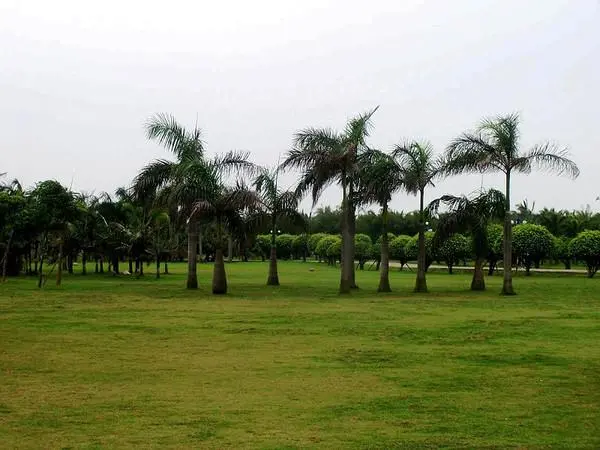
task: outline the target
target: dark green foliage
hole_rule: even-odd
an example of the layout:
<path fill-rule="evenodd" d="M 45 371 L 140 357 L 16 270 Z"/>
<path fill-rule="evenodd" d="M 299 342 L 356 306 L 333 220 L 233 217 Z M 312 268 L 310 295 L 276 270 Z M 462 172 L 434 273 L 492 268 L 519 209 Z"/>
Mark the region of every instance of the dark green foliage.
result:
<path fill-rule="evenodd" d="M 540 225 L 530 224 L 522 224 L 514 227 L 513 234 L 513 249 L 519 261 L 525 268 L 528 275 L 533 264 L 538 268 L 541 260 L 550 255 L 553 249 L 554 242 L 554 238 L 550 232 L 544 227 Z"/>
<path fill-rule="evenodd" d="M 283 234 L 276 237 L 276 242 L 277 254 L 278 258 L 287 259 L 291 259 L 294 251 L 294 244 L 295 236 L 287 234 Z"/>
<path fill-rule="evenodd" d="M 390 241 L 390 255 L 391 259 L 400 262 L 401 268 L 409 261 L 409 257 L 407 253 L 407 245 L 412 238 L 407 235 L 399 235 L 401 236 L 393 237 Z"/>
<path fill-rule="evenodd" d="M 569 247 L 570 253 L 577 258 L 585 261 L 587 267 L 588 277 L 592 278 L 600 267 L 600 231 L 596 230 L 591 231 L 585 231 L 580 233 L 570 242 Z"/>

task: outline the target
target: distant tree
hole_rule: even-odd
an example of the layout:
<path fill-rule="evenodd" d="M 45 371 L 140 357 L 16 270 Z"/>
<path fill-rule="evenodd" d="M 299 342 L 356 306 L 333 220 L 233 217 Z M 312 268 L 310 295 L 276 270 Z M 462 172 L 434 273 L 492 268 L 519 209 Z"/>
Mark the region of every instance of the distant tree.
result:
<path fill-rule="evenodd" d="M 427 264 L 426 233 L 426 214 L 424 201 L 425 189 L 433 184 L 434 179 L 442 173 L 442 161 L 434 155 L 433 149 L 430 143 L 409 142 L 405 144 L 397 145 L 393 153 L 394 159 L 397 161 L 402 173 L 404 187 L 408 192 L 419 196 L 419 225 L 418 240 L 417 273 L 415 288 L 415 292 L 427 292 L 426 271 L 430 264 Z"/>
<path fill-rule="evenodd" d="M 276 246 L 277 256 L 282 259 L 288 259 L 292 258 L 293 253 L 294 249 L 293 245 L 295 236 L 288 234 L 282 234 L 276 237 Z"/>
<path fill-rule="evenodd" d="M 406 246 L 412 238 L 407 235 L 401 235 L 394 238 L 390 241 L 390 255 L 392 259 L 397 261 L 401 263 L 400 270 L 407 264 L 409 260 L 408 255 L 406 252 Z"/>
<path fill-rule="evenodd" d="M 592 278 L 596 273 L 600 267 L 600 231 L 594 230 L 580 232 L 569 244 L 570 253 L 578 259 L 583 260 L 586 264 L 588 277 Z"/>
<path fill-rule="evenodd" d="M 198 201 L 191 212 L 199 218 L 213 221 L 216 227 L 216 243 L 215 260 L 213 272 L 212 290 L 213 294 L 226 294 L 228 289 L 226 272 L 225 271 L 223 246 L 225 229 L 231 232 L 242 225 L 242 212 L 247 209 L 256 207 L 258 201 L 256 193 L 242 185 L 238 185 L 233 188 L 221 186 L 204 200 Z"/>
<path fill-rule="evenodd" d="M 449 274 L 453 274 L 453 266 L 461 260 L 467 258 L 471 253 L 472 245 L 467 237 L 459 233 L 455 233 L 443 241 L 436 252 L 437 257 L 441 258 L 447 265 Z"/>
<path fill-rule="evenodd" d="M 430 266 L 436 258 L 436 255 L 433 243 L 435 234 L 434 232 L 424 232 L 425 250 L 425 261 L 423 267 L 426 272 Z M 405 248 L 405 252 L 409 260 L 412 261 L 416 260 L 419 256 L 420 252 L 419 247 L 419 235 L 414 235 L 411 239 L 407 244 Z"/>
<path fill-rule="evenodd" d="M 542 259 L 550 255 L 553 249 L 554 238 L 550 232 L 544 227 L 540 225 L 530 224 L 528 223 L 515 226 L 513 234 L 514 244 L 514 251 L 526 270 L 526 275 L 530 276 L 530 270 L 533 264 L 537 269 Z"/>
<path fill-rule="evenodd" d="M 360 270 L 364 270 L 364 266 L 367 261 L 372 257 L 372 250 L 373 244 L 371 239 L 368 235 L 364 234 L 355 234 L 355 256 L 358 260 Z"/>
<path fill-rule="evenodd" d="M 571 270 L 572 256 L 570 249 L 570 243 L 572 239 L 565 236 L 559 237 L 554 237 L 554 240 L 552 256 L 558 261 L 563 262 L 566 270 Z"/>
<path fill-rule="evenodd" d="M 530 173 L 535 166 L 540 169 L 569 175 L 574 178 L 579 175 L 579 170 L 574 162 L 567 158 L 566 150 L 560 150 L 548 142 L 537 146 L 527 153 L 521 154 L 519 147 L 519 117 L 516 113 L 511 115 L 483 120 L 474 133 L 464 133 L 453 141 L 447 148 L 445 170 L 447 174 L 458 174 L 466 172 L 502 172 L 505 176 L 505 206 L 504 229 L 504 278 L 502 294 L 507 295 L 515 295 L 512 280 L 512 218 L 510 209 L 511 205 L 511 178 L 514 173 Z"/>
<path fill-rule="evenodd" d="M 488 249 L 486 259 L 488 262 L 488 275 L 491 276 L 493 275 L 498 263 L 503 257 L 503 226 L 495 223 L 487 226 L 487 235 Z"/>
<path fill-rule="evenodd" d="M 324 233 L 314 233 L 316 234 L 311 234 L 308 239 L 308 250 L 310 254 L 317 256 L 316 253 L 316 248 L 320 240 L 328 234 Z"/>
<path fill-rule="evenodd" d="M 319 259 L 324 259 L 331 265 L 335 264 L 335 260 L 332 260 L 329 254 L 329 247 L 334 244 L 341 242 L 341 238 L 339 236 L 327 235 L 321 238 L 318 243 L 315 249 L 315 253 Z"/>
<path fill-rule="evenodd" d="M 439 252 L 447 262 L 456 260 L 462 253 L 467 254 L 472 252 L 476 258 L 471 286 L 471 290 L 485 290 L 485 283 L 483 269 L 484 262 L 487 256 L 491 268 L 493 264 L 494 231 L 489 224 L 494 220 L 500 218 L 504 215 L 504 197 L 502 193 L 493 189 L 482 192 L 472 198 L 464 196 L 459 197 L 446 195 L 431 202 L 428 208 L 431 214 L 437 214 L 440 205 L 444 204 L 450 209 L 447 213 L 441 216 L 436 226 L 436 247 L 440 247 Z M 455 236 L 460 232 L 469 233 L 473 239 L 470 245 L 461 238 L 445 245 L 444 241 Z M 497 235 L 501 236 L 501 226 Z"/>
<path fill-rule="evenodd" d="M 306 258 L 309 252 L 308 249 L 308 235 L 304 233 L 294 237 L 293 244 L 293 252 L 296 259 L 301 259 L 306 262 Z"/>
<path fill-rule="evenodd" d="M 341 229 L 343 245 L 340 284 L 340 293 L 349 293 L 352 288 L 356 287 L 355 280 L 354 257 L 354 236 L 356 228 L 356 182 L 359 165 L 360 154 L 367 149 L 366 139 L 369 135 L 372 124 L 371 119 L 377 108 L 349 120 L 343 132 L 337 132 L 331 129 L 322 129 L 308 128 L 296 133 L 294 149 L 289 152 L 282 167 L 299 169 L 303 171 L 298 187 L 299 192 L 312 191 L 313 202 L 316 201 L 325 187 L 335 182 L 340 184 L 342 191 L 342 214 Z"/>

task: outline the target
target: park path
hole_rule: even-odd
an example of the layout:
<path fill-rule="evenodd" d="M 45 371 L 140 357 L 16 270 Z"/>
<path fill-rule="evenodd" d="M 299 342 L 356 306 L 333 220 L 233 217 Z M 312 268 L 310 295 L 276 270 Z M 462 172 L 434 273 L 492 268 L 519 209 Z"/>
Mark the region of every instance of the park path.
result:
<path fill-rule="evenodd" d="M 533 268 L 530 271 L 533 273 L 548 273 L 571 274 L 587 274 L 586 270 L 578 269 L 549 269 L 541 268 L 537 269 Z M 473 266 L 453 266 L 453 271 L 473 271 Z M 429 269 L 434 269 L 447 270 L 447 266 L 441 265 L 431 265 Z M 390 261 L 390 267 L 400 268 L 400 263 L 392 261 Z M 409 270 L 416 270 L 416 264 L 409 264 L 408 267 Z M 503 267 L 498 267 L 495 271 L 503 271 Z M 522 268 L 518 271 L 525 271 Z M 407 267 L 405 264 L 405 268 Z"/>

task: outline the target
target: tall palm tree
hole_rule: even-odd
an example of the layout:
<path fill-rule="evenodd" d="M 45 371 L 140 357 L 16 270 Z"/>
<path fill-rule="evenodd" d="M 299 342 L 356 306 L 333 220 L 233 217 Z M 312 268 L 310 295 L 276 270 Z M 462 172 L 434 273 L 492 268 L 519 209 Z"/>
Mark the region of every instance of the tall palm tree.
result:
<path fill-rule="evenodd" d="M 510 209 L 511 205 L 510 201 L 512 175 L 516 173 L 530 173 L 534 168 L 566 175 L 575 178 L 579 175 L 579 170 L 576 164 L 569 158 L 565 149 L 561 149 L 550 143 L 545 143 L 535 146 L 527 152 L 521 153 L 520 146 L 519 118 L 518 114 L 511 114 L 481 121 L 474 133 L 464 133 L 450 143 L 447 149 L 446 156 L 446 167 L 445 171 L 449 174 L 458 174 L 468 172 L 502 172 L 505 176 L 505 196 L 504 237 L 504 278 L 502 290 L 502 295 L 515 295 L 512 280 L 512 218 Z"/>
<path fill-rule="evenodd" d="M 233 170 L 247 169 L 254 166 L 248 161 L 248 154 L 233 151 L 211 159 L 206 156 L 200 130 L 198 127 L 188 130 L 178 123 L 173 116 L 166 114 L 157 114 L 150 119 L 146 125 L 146 133 L 148 138 L 156 141 L 174 154 L 176 161 L 161 159 L 154 161 L 142 169 L 135 179 L 133 185 L 134 195 L 140 198 L 156 194 L 157 190 L 162 191 L 158 197 L 172 207 L 177 207 L 180 213 L 187 216 L 188 244 L 188 265 L 187 288 L 195 290 L 198 286 L 197 271 L 198 221 L 196 215 L 192 213 L 194 204 L 200 200 L 207 199 L 217 188 L 223 175 Z"/>
<path fill-rule="evenodd" d="M 450 210 L 440 217 L 436 229 L 435 238 L 438 244 L 456 233 L 469 232 L 473 240 L 473 249 L 475 257 L 474 271 L 471 286 L 471 290 L 485 290 L 485 283 L 483 267 L 484 262 L 489 252 L 488 231 L 488 226 L 494 219 L 503 219 L 505 210 L 505 199 L 502 192 L 492 189 L 480 193 L 475 198 L 469 198 L 465 196 L 459 196 L 445 195 L 432 201 L 428 207 L 429 214 L 436 214 L 443 203 Z"/>
<path fill-rule="evenodd" d="M 242 184 L 238 184 L 235 188 L 220 186 L 209 196 L 205 199 L 197 201 L 193 207 L 192 214 L 195 216 L 204 220 L 214 221 L 216 228 L 216 244 L 215 260 L 213 272 L 212 289 L 213 294 L 227 294 L 227 279 L 225 269 L 223 251 L 223 240 L 224 232 L 227 231 L 231 234 L 236 232 L 239 228 L 243 226 L 243 212 L 254 207 L 257 203 L 257 193 L 249 189 Z"/>
<path fill-rule="evenodd" d="M 424 197 L 425 189 L 429 186 L 434 186 L 433 180 L 442 173 L 443 166 L 442 160 L 434 155 L 432 145 L 428 142 L 420 142 L 412 141 L 406 143 L 397 145 L 394 149 L 392 155 L 401 169 L 403 174 L 404 187 L 409 194 L 419 195 L 419 220 L 418 245 L 417 274 L 415 288 L 415 292 L 427 292 L 426 274 L 427 266 L 426 257 L 427 259 L 425 240 L 426 214 L 424 203 Z"/>
<path fill-rule="evenodd" d="M 358 193 L 364 203 L 377 203 L 381 208 L 381 254 L 379 267 L 380 277 L 378 292 L 392 292 L 389 280 L 389 246 L 388 223 L 388 207 L 393 194 L 404 187 L 404 167 L 400 166 L 397 160 L 390 155 L 377 150 L 370 150 L 364 153 L 360 166 L 359 185 Z"/>
<path fill-rule="evenodd" d="M 359 168 L 358 162 L 360 154 L 367 149 L 366 140 L 372 127 L 372 117 L 378 107 L 368 112 L 357 116 L 348 121 L 343 131 L 339 132 L 326 128 L 308 128 L 296 133 L 294 149 L 289 152 L 281 167 L 301 169 L 302 173 L 297 192 L 302 193 L 312 190 L 313 203 L 315 203 L 324 189 L 332 183 L 339 183 L 342 189 L 342 257 L 340 287 L 340 293 L 349 293 L 351 289 L 356 286 L 354 275 L 354 239 L 356 224 L 356 178 Z"/>
<path fill-rule="evenodd" d="M 280 190 L 278 186 L 279 174 L 279 168 L 271 171 L 266 169 L 262 170 L 255 180 L 255 188 L 258 195 L 258 200 L 267 215 L 271 230 L 271 244 L 269 269 L 267 285 L 279 286 L 279 280 L 277 266 L 277 259 L 276 240 L 278 221 L 280 217 L 287 217 L 299 221 L 304 221 L 303 217 L 297 210 L 300 197 L 297 192 L 284 190 Z"/>

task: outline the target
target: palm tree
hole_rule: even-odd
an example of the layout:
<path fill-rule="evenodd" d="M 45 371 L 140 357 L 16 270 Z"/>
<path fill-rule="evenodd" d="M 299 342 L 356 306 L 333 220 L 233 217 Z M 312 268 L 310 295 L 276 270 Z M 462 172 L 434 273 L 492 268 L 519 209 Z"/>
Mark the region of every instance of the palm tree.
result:
<path fill-rule="evenodd" d="M 198 221 L 196 216 L 192 211 L 196 202 L 206 199 L 219 185 L 220 177 L 233 170 L 247 169 L 254 167 L 248 160 L 248 154 L 240 152 L 229 152 L 221 156 L 210 159 L 205 155 L 204 146 L 201 136 L 201 131 L 197 126 L 192 130 L 186 130 L 172 115 L 158 114 L 151 118 L 146 125 L 147 138 L 158 142 L 175 155 L 176 162 L 162 159 L 156 160 L 143 168 L 134 181 L 133 190 L 136 197 L 143 198 L 161 191 L 157 197 L 171 207 L 176 207 L 180 213 L 187 216 L 188 246 L 188 265 L 187 288 L 195 290 L 198 286 L 197 271 Z"/>
<path fill-rule="evenodd" d="M 504 256 L 504 277 L 502 295 L 515 295 L 512 280 L 512 218 L 510 208 L 511 180 L 514 173 L 529 173 L 535 168 L 567 175 L 575 179 L 579 174 L 579 170 L 576 164 L 568 158 L 566 150 L 558 148 L 550 143 L 545 143 L 535 146 L 529 151 L 522 154 L 519 147 L 519 117 L 515 114 L 483 120 L 474 133 L 464 133 L 457 138 L 448 146 L 446 154 L 446 174 L 458 174 L 468 172 L 502 172 L 505 176 Z"/>
<path fill-rule="evenodd" d="M 257 203 L 257 197 L 256 192 L 250 190 L 243 185 L 239 184 L 234 188 L 220 186 L 209 196 L 205 199 L 197 201 L 193 206 L 192 215 L 205 220 L 213 221 L 216 226 L 216 244 L 215 260 L 213 272 L 212 290 L 213 294 L 227 294 L 227 280 L 224 263 L 223 250 L 223 238 L 225 229 L 230 233 L 235 233 L 237 229 L 243 226 L 243 212 L 254 207 Z"/>
<path fill-rule="evenodd" d="M 415 288 L 415 292 L 427 292 L 426 274 L 427 266 L 426 258 L 427 258 L 425 241 L 426 213 L 424 205 L 424 195 L 425 189 L 429 186 L 434 186 L 433 180 L 442 173 L 443 165 L 440 158 L 435 157 L 432 146 L 429 142 L 419 142 L 414 141 L 402 144 L 396 146 L 392 154 L 403 174 L 403 179 L 404 187 L 410 194 L 419 195 L 419 221 L 418 244 L 417 274 Z"/>
<path fill-rule="evenodd" d="M 263 169 L 255 181 L 255 189 L 259 196 L 258 200 L 268 217 L 271 231 L 271 244 L 269 269 L 267 285 L 279 286 L 279 280 L 277 266 L 277 259 L 276 240 L 278 221 L 279 218 L 284 216 L 299 221 L 303 221 L 303 217 L 297 210 L 299 202 L 299 196 L 297 192 L 289 191 L 283 191 L 278 188 L 279 168 L 274 169 L 276 170 L 271 171 Z"/>
<path fill-rule="evenodd" d="M 377 150 L 368 150 L 364 155 L 360 164 L 361 168 L 359 179 L 359 197 L 366 203 L 377 203 L 381 208 L 381 254 L 379 267 L 380 277 L 378 292 L 392 292 L 389 280 L 389 246 L 388 223 L 388 207 L 393 194 L 404 187 L 404 169 L 392 156 Z"/>
<path fill-rule="evenodd" d="M 294 149 L 289 152 L 281 167 L 288 168 L 295 168 L 303 170 L 297 191 L 303 193 L 312 190 L 313 204 L 317 201 L 324 188 L 335 182 L 340 183 L 342 190 L 342 257 L 340 287 L 340 293 L 349 293 L 352 287 L 356 287 L 355 281 L 354 254 L 354 239 L 356 224 L 356 178 L 359 168 L 358 162 L 360 154 L 367 149 L 366 139 L 369 135 L 372 124 L 371 119 L 378 107 L 348 121 L 344 130 L 339 132 L 326 128 L 308 128 L 296 133 Z"/>
<path fill-rule="evenodd" d="M 488 233 L 488 224 L 494 220 L 503 218 L 505 210 L 505 199 L 502 193 L 494 189 L 482 192 L 472 199 L 465 196 L 458 197 L 450 195 L 445 195 L 431 202 L 428 207 L 429 214 L 436 214 L 441 204 L 445 204 L 449 208 L 449 212 L 441 216 L 436 227 L 435 239 L 437 245 L 456 233 L 469 232 L 472 236 L 475 261 L 471 290 L 485 290 L 485 283 L 483 265 L 489 250 Z"/>

